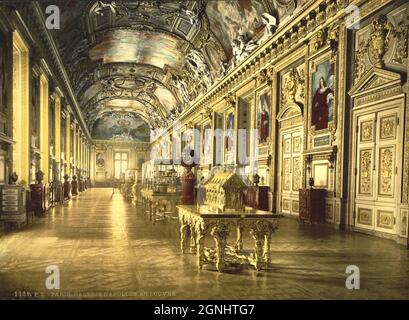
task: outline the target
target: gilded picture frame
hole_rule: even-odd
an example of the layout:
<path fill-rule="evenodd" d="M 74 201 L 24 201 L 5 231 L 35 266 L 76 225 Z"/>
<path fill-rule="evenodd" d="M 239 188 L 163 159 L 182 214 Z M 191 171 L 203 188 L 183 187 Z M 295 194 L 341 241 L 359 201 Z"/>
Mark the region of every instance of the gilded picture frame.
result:
<path fill-rule="evenodd" d="M 309 84 L 307 92 L 308 92 L 308 127 L 312 135 L 317 135 L 330 132 L 332 136 L 335 134 L 337 123 L 337 65 L 331 55 L 331 50 L 324 53 L 309 60 Z"/>
<path fill-rule="evenodd" d="M 268 145 L 271 139 L 272 117 L 272 91 L 270 85 L 266 85 L 259 88 L 256 92 L 255 122 L 255 127 L 258 133 L 258 145 L 261 146 Z"/>

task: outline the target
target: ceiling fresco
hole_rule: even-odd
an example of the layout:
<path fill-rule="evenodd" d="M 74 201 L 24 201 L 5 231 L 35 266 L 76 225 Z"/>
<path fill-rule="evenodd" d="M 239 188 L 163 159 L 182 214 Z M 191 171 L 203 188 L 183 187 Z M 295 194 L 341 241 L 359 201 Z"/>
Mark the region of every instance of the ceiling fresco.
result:
<path fill-rule="evenodd" d="M 153 130 L 166 127 L 174 121 L 183 110 L 191 105 L 193 101 L 206 93 L 214 83 L 221 79 L 259 45 L 261 37 L 271 26 L 264 16 L 271 17 L 280 21 L 296 10 L 296 0 L 279 0 L 159 1 L 135 1 L 119 0 L 115 1 L 69 0 L 39 0 L 44 7 L 51 4 L 59 4 L 61 12 L 61 29 L 52 31 L 90 131 L 97 133 L 93 128 L 98 127 L 104 120 L 107 114 L 127 112 L 147 123 L 147 127 Z M 236 45 L 240 39 L 241 52 Z"/>
<path fill-rule="evenodd" d="M 95 123 L 92 129 L 92 135 L 94 139 L 103 140 L 133 141 L 138 142 L 149 142 L 150 138 L 150 129 L 146 122 L 137 115 L 133 113 L 124 113 L 118 112 L 116 113 L 108 113 L 98 119 Z"/>
<path fill-rule="evenodd" d="M 240 35 L 245 35 L 252 37 L 258 32 L 263 29 L 263 24 L 261 18 L 260 19 L 261 14 L 267 11 L 266 7 L 261 1 L 249 0 L 242 0 L 238 1 L 209 1 L 206 8 L 206 12 L 210 22 L 210 27 L 212 31 L 221 42 L 228 58 L 232 58 L 232 41 Z"/>
<path fill-rule="evenodd" d="M 152 65 L 162 69 L 166 66 L 177 68 L 181 67 L 184 61 L 182 52 L 179 49 L 180 43 L 176 38 L 166 34 L 157 32 L 126 30 L 115 30 L 106 34 L 102 42 L 98 44 L 89 51 L 89 56 L 91 60 L 97 60 L 102 59 L 104 64 L 120 62 L 128 62 Z"/>

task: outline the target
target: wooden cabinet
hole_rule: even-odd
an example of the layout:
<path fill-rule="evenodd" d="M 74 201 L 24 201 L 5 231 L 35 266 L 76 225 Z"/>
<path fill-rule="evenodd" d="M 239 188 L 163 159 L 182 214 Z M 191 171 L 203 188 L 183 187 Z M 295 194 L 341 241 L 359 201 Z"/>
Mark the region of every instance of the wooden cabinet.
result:
<path fill-rule="evenodd" d="M 27 218 L 26 211 L 26 192 L 24 188 L 20 186 L 10 185 L 4 185 L 0 187 L 0 218 L 4 223 L 9 224 L 15 224 L 18 226 L 26 222 Z"/>
<path fill-rule="evenodd" d="M 269 187 L 267 186 L 249 186 L 245 191 L 245 205 L 259 210 L 268 211 L 268 199 Z"/>
<path fill-rule="evenodd" d="M 300 221 L 312 223 L 323 222 L 325 221 L 325 205 L 326 189 L 299 189 L 299 217 Z"/>

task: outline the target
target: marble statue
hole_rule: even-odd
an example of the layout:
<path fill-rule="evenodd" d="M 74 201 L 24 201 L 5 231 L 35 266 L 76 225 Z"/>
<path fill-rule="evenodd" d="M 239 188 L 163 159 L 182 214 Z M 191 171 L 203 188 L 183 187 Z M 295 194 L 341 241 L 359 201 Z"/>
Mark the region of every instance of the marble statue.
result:
<path fill-rule="evenodd" d="M 273 35 L 277 28 L 277 18 L 274 16 L 268 13 L 263 13 L 262 15 L 261 13 L 261 18 L 265 26 L 264 33 L 265 31 L 265 36 L 269 37 L 269 36 Z"/>
<path fill-rule="evenodd" d="M 253 40 L 249 39 L 244 35 L 239 35 L 237 38 L 232 41 L 232 45 L 233 55 L 232 63 L 233 67 L 234 67 L 241 62 L 253 52 L 259 45 Z"/>
<path fill-rule="evenodd" d="M 186 60 L 190 67 L 193 72 L 198 79 L 203 79 L 203 80 L 207 89 L 208 88 L 212 85 L 212 79 L 209 67 L 206 62 L 205 58 L 202 53 L 196 50 L 192 49 L 186 56 Z"/>
<path fill-rule="evenodd" d="M 189 94 L 187 89 L 187 85 L 185 81 L 180 77 L 173 74 L 171 78 L 172 82 L 179 91 L 182 97 L 184 102 L 187 104 L 191 101 L 190 100 Z"/>
<path fill-rule="evenodd" d="M 117 1 L 112 1 L 108 3 L 106 3 L 102 1 L 98 1 L 96 6 L 93 11 L 96 15 L 103 16 L 104 14 L 104 9 L 108 8 L 114 15 L 121 16 L 128 13 L 127 10 L 128 9 L 124 6 L 122 6 L 125 12 L 120 12 L 119 7 L 116 2 Z"/>

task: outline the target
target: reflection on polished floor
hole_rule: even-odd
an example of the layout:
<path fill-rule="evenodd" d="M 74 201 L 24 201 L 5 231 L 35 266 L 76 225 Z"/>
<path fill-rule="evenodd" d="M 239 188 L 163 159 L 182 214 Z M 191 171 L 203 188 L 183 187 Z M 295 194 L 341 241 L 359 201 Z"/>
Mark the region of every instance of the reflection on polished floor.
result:
<path fill-rule="evenodd" d="M 295 219 L 288 218 L 282 219 L 280 227 L 273 239 L 272 246 L 273 270 L 258 272 L 246 267 L 222 274 L 208 268 L 198 272 L 194 255 L 181 255 L 179 248 L 178 222 L 152 225 L 137 209 L 133 208 L 118 194 L 112 195 L 112 189 L 91 189 L 66 205 L 53 209 L 48 216 L 22 231 L 0 236 L 0 298 L 11 298 L 29 293 L 38 297 L 93 298 L 121 298 L 144 299 L 164 298 L 181 299 L 409 299 L 409 251 L 391 241 L 359 234 L 343 234 L 321 225 L 300 227 Z M 61 276 L 61 290 L 48 291 L 45 286 L 45 268 L 50 265 L 59 265 Z M 358 265 L 361 273 L 361 289 L 353 291 L 345 289 L 346 265 Z M 250 248 L 252 244 L 247 238 Z"/>

